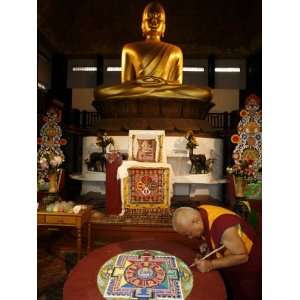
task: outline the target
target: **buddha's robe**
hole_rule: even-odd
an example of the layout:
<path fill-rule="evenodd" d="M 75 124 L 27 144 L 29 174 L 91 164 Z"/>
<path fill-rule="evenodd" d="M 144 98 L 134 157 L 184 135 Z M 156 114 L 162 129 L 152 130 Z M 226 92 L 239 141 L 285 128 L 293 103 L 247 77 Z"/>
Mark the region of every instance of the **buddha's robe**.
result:
<path fill-rule="evenodd" d="M 202 88 L 185 85 L 182 85 L 182 70 L 183 62 L 182 53 L 180 48 L 171 44 L 159 41 L 142 41 L 124 45 L 122 52 L 122 83 L 117 85 L 104 86 L 100 86 L 95 89 L 95 99 L 142 98 L 169 98 L 192 99 L 207 102 L 211 99 L 212 95 L 209 88 Z"/>

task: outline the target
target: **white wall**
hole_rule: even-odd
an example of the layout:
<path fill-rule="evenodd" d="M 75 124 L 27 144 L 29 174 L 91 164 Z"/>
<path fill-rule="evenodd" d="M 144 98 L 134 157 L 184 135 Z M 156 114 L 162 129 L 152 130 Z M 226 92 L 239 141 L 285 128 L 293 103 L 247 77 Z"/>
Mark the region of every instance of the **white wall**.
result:
<path fill-rule="evenodd" d="M 212 100 L 215 105 L 210 111 L 211 112 L 230 112 L 234 110 L 238 110 L 239 108 L 239 89 L 214 89 L 213 92 L 213 100 Z"/>
<path fill-rule="evenodd" d="M 72 108 L 75 109 L 90 111 L 96 111 L 94 107 L 92 106 L 92 102 L 94 98 L 93 91 L 94 93 L 94 89 L 92 88 L 73 88 L 72 91 Z"/>

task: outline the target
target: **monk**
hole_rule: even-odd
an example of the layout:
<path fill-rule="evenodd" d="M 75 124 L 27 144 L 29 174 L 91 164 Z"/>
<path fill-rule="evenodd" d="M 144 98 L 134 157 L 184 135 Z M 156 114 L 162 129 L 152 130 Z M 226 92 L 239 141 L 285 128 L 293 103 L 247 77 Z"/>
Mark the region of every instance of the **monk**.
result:
<path fill-rule="evenodd" d="M 145 40 L 126 44 L 123 48 L 122 53 L 122 69 L 121 78 L 122 84 L 110 86 L 100 86 L 96 88 L 94 94 L 96 99 L 138 98 L 148 98 L 146 97 L 192 99 L 206 102 L 210 101 L 212 97 L 211 90 L 207 88 L 194 87 L 186 85 L 182 85 L 183 54 L 180 48 L 174 45 L 160 41 L 164 35 L 166 26 L 165 21 L 166 21 L 165 12 L 162 6 L 157 2 L 151 2 L 144 9 L 141 27 Z"/>
<path fill-rule="evenodd" d="M 220 270 L 224 279 L 228 294 L 228 299 L 241 300 L 256 300 L 261 299 L 261 256 L 260 243 L 247 223 L 240 217 L 233 212 L 222 207 L 210 205 L 201 205 L 196 209 L 189 207 L 182 207 L 175 210 L 172 221 L 174 230 L 179 233 L 189 238 L 195 238 L 206 241 L 206 247 L 200 246 L 200 253 L 196 257 L 193 264 L 199 271 L 204 273 L 216 270 Z M 220 247 L 223 248 L 214 255 L 210 256 L 205 259 L 201 259 L 206 254 Z"/>

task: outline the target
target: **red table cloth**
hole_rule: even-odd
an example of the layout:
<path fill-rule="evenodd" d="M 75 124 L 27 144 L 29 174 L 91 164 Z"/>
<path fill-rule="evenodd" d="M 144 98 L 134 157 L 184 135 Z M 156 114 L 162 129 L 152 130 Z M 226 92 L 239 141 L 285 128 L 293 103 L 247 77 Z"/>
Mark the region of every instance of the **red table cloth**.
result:
<path fill-rule="evenodd" d="M 98 289 L 97 282 L 97 275 L 102 265 L 108 260 L 114 256 L 126 251 L 141 249 L 157 250 L 166 252 L 181 259 L 188 265 L 192 263 L 196 253 L 191 249 L 178 243 L 160 240 L 150 239 L 145 240 L 130 240 L 125 242 L 113 243 L 95 250 L 80 261 L 70 273 L 64 285 L 63 298 L 65 300 L 76 300 L 80 299 L 89 300 L 95 300 L 104 299 Z M 201 273 L 194 268 L 192 269 L 194 280 L 193 288 L 187 299 L 190 300 L 220 300 L 226 299 L 226 292 L 223 280 L 218 271 L 214 271 L 207 273 Z"/>

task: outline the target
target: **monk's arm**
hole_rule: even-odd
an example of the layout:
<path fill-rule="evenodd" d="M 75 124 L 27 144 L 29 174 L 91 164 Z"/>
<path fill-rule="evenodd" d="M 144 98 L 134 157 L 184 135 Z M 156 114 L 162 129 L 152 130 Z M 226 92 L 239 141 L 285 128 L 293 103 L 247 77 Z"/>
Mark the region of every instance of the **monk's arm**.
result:
<path fill-rule="evenodd" d="M 238 265 L 244 263 L 248 261 L 248 254 L 246 249 L 244 243 L 238 233 L 238 231 L 236 227 L 230 227 L 225 230 L 222 236 L 222 240 L 221 243 L 225 246 L 226 250 L 224 254 L 225 254 L 223 258 L 215 259 L 211 260 L 212 265 L 213 269 L 217 269 L 227 267 Z"/>
<path fill-rule="evenodd" d="M 230 227 L 225 230 L 222 236 L 221 243 L 225 246 L 225 250 L 224 257 L 215 259 L 199 260 L 196 259 L 195 263 L 199 271 L 203 272 L 207 272 L 213 270 L 237 265 L 248 262 L 248 254 L 244 244 L 238 233 L 237 227 Z"/>

